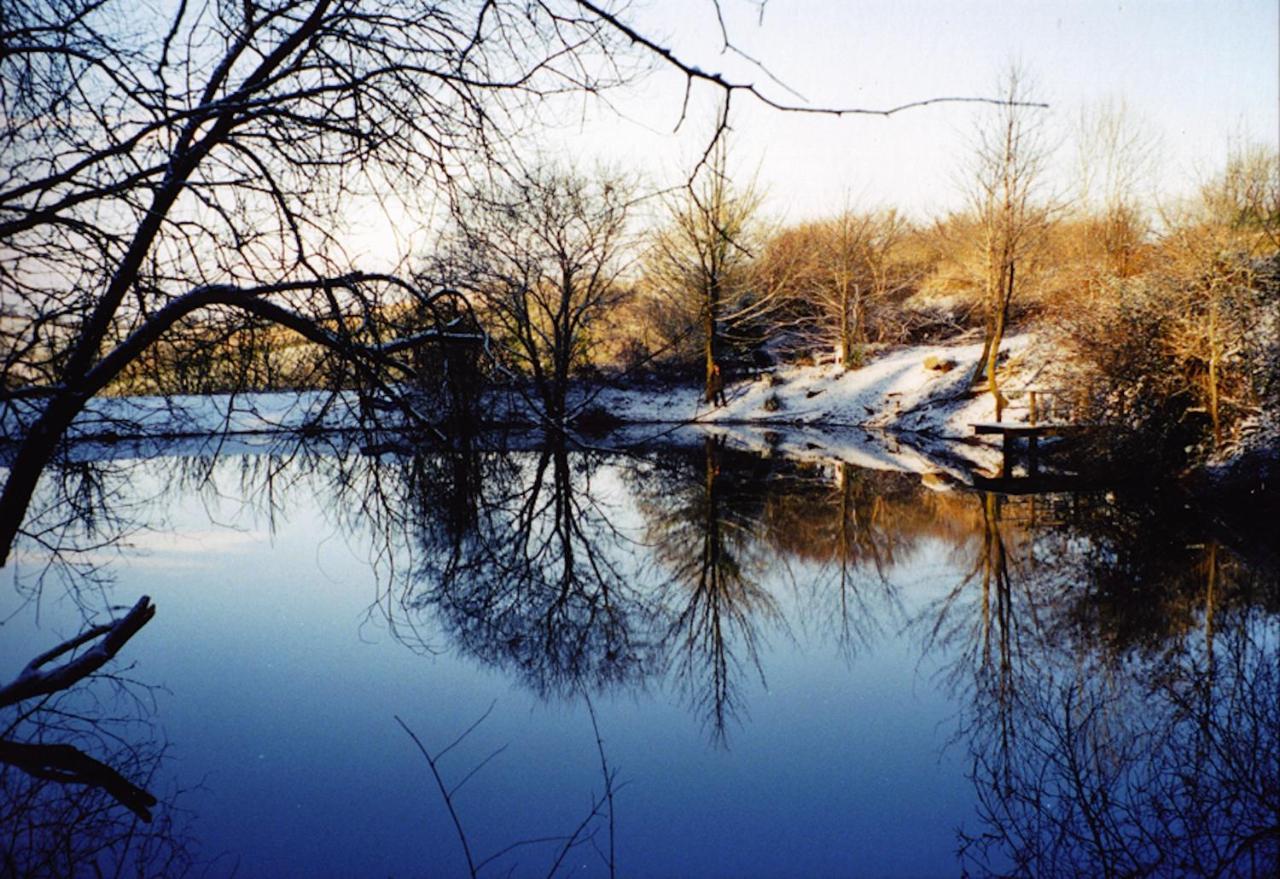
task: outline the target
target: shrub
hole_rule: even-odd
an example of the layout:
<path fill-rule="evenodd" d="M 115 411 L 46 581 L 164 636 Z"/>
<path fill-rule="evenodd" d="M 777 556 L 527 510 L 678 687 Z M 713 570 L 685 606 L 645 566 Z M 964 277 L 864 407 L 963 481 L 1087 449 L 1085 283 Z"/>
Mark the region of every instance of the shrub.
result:
<path fill-rule="evenodd" d="M 645 343 L 639 339 L 632 337 L 623 341 L 619 349 L 617 357 L 620 366 L 626 373 L 632 373 L 648 368 L 653 358 L 653 354 Z"/>
<path fill-rule="evenodd" d="M 1231 443 L 1243 422 L 1274 402 L 1277 343 L 1267 328 L 1276 327 L 1277 293 L 1275 262 L 1255 263 L 1242 256 L 1221 256 L 1194 272 L 1155 273 L 1102 285 L 1094 294 L 1060 315 L 1058 340 L 1072 355 L 1078 369 L 1070 381 L 1077 419 L 1126 428 L 1127 436 L 1118 441 L 1117 450 L 1133 464 L 1180 465 L 1207 457 Z"/>

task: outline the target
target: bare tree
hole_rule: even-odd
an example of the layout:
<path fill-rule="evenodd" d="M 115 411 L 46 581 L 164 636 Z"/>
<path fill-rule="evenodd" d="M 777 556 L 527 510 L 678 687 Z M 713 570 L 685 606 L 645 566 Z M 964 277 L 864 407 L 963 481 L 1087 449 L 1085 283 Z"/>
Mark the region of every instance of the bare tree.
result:
<path fill-rule="evenodd" d="M 901 259 L 899 251 L 909 227 L 905 219 L 894 210 L 863 214 L 848 210 L 833 218 L 785 230 L 771 239 L 762 256 L 761 272 L 771 275 L 770 286 L 786 291 L 784 295 L 794 303 L 800 339 L 807 348 L 818 346 L 834 349 L 838 363 L 847 370 L 862 365 L 865 345 L 883 328 L 879 313 L 893 296 L 910 288 L 915 280 L 915 271 Z"/>
<path fill-rule="evenodd" d="M 469 875 L 476 879 L 489 867 L 507 867 L 507 875 L 514 873 L 517 863 L 510 863 L 517 852 L 525 853 L 531 848 L 546 847 L 553 856 L 545 877 L 552 879 L 566 866 L 573 871 L 582 869 L 581 859 L 568 859 L 572 852 L 589 844 L 601 860 L 611 879 L 617 875 L 614 795 L 622 786 L 617 783 L 617 771 L 609 766 L 595 710 L 589 694 L 583 692 L 583 698 L 590 718 L 600 764 L 603 789 L 599 797 L 593 794 L 589 811 L 570 833 L 517 840 L 481 859 L 475 851 L 458 810 L 458 792 L 466 782 L 506 749 L 506 745 L 499 747 L 478 763 L 459 781 L 451 786 L 447 784 L 441 762 L 448 752 L 461 745 L 487 718 L 493 709 L 492 703 L 487 711 L 451 743 L 433 754 L 407 724 L 397 715 L 395 720 L 410 738 L 427 763 L 455 830 L 466 861 Z M 607 833 L 607 856 L 594 838 L 602 829 Z"/>
<path fill-rule="evenodd" d="M 727 341 L 738 327 L 763 314 L 777 302 L 773 296 L 761 295 L 750 268 L 759 231 L 756 219 L 761 197 L 753 187 L 737 190 L 729 178 L 727 138 L 719 138 L 690 188 L 667 200 L 667 225 L 656 234 L 645 266 L 647 282 L 668 307 L 679 313 L 700 339 L 707 402 L 715 402 L 723 389 L 722 362 Z"/>
<path fill-rule="evenodd" d="M 985 375 L 999 417 L 1005 401 L 999 391 L 996 367 L 1001 343 L 1006 328 L 1019 265 L 1029 257 L 1042 238 L 1049 215 L 1043 196 L 1044 172 L 1049 152 L 1035 107 L 1027 100 L 1030 88 L 1024 69 L 1014 64 L 1004 75 L 999 88 L 1004 101 L 994 116 L 978 129 L 975 146 L 971 201 L 980 225 L 983 255 L 982 299 L 984 304 L 984 349 L 971 381 L 977 385 Z"/>
<path fill-rule="evenodd" d="M 1123 100 L 1109 100 L 1083 110 L 1078 125 L 1080 199 L 1088 220 L 1090 238 L 1103 254 L 1106 272 L 1115 277 L 1129 277 L 1139 270 L 1138 253 L 1151 230 L 1141 204 L 1141 191 L 1155 167 L 1157 144 Z"/>
<path fill-rule="evenodd" d="M 1243 144 L 1231 149 L 1225 169 L 1201 187 L 1198 203 L 1192 212 L 1192 219 L 1202 226 L 1217 229 L 1220 247 L 1254 256 L 1271 254 L 1280 249 L 1280 152 L 1276 148 L 1255 144 Z"/>
<path fill-rule="evenodd" d="M 4 387 L 43 401 L 14 458 L 0 501 L 0 559 L 6 557 L 37 479 L 87 400 L 104 389 L 147 348 L 197 315 L 239 315 L 249 324 L 280 324 L 341 355 L 363 382 L 384 387 L 412 371 L 397 355 L 445 329 L 429 328 L 414 341 L 387 332 L 380 318 L 403 303 L 437 298 L 395 278 L 352 271 L 334 235 L 354 196 L 369 192 L 447 192 L 466 167 L 493 159 L 508 120 L 521 102 L 570 88 L 595 89 L 610 72 L 589 62 L 593 52 L 606 61 L 611 27 L 567 8 L 486 2 L 455 5 L 321 0 L 306 3 L 180 4 L 166 24 L 134 21 L 122 3 L 75 0 L 68 5 L 21 0 L 6 7 L 0 75 L 4 104 L 0 197 L 0 277 L 6 289 Z"/>
<path fill-rule="evenodd" d="M 617 304 L 624 290 L 618 279 L 629 263 L 623 252 L 628 242 L 628 218 L 631 201 L 630 188 L 622 179 L 601 174 L 592 180 L 568 171 L 539 170 L 507 183 L 489 187 L 465 199 L 438 262 L 442 278 L 472 296 L 481 318 L 508 364 L 530 379 L 543 413 L 550 423 L 561 427 L 571 414 L 566 401 L 572 370 L 588 362 L 595 323 Z"/>

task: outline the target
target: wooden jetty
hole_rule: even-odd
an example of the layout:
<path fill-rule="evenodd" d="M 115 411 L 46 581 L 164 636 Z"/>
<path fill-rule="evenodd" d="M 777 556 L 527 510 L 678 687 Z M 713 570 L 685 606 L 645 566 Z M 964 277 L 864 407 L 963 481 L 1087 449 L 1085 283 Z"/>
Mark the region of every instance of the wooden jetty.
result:
<path fill-rule="evenodd" d="M 1029 493 L 1059 490 L 1071 482 L 1072 477 L 1063 475 L 1041 475 L 1040 470 L 1039 439 L 1044 438 L 1079 434 L 1089 430 L 1089 425 L 1067 422 L 1040 422 L 1039 417 L 1044 410 L 1040 402 L 1044 396 L 1057 396 L 1054 391 L 1032 390 L 1028 392 L 1029 402 L 1029 420 L 1025 422 L 1004 422 L 1000 420 L 1004 406 L 997 409 L 997 421 L 971 424 L 976 436 L 997 435 L 1001 437 L 1002 459 L 1000 472 L 997 477 L 975 476 L 975 486 L 1010 493 Z M 1025 441 L 1026 475 L 1022 477 L 1013 476 L 1019 445 Z"/>

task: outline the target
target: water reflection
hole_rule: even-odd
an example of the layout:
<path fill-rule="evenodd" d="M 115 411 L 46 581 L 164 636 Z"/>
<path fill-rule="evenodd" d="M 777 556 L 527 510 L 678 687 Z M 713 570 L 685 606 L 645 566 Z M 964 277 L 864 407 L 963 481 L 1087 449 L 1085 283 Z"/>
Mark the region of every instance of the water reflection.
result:
<path fill-rule="evenodd" d="M 763 627 L 781 622 L 776 598 L 763 582 L 773 562 L 761 533 L 769 480 L 768 461 L 745 455 L 728 462 L 723 440 L 706 437 L 701 456 L 694 450 L 632 472 L 630 481 L 645 525 L 644 536 L 664 574 L 653 598 L 662 611 L 661 642 L 676 679 L 695 711 L 703 718 L 716 742 L 725 743 L 728 723 L 738 718 L 742 707 L 738 678 L 749 670 L 764 678 L 758 651 Z"/>
<path fill-rule="evenodd" d="M 418 478 L 422 463 L 412 464 L 416 476 L 406 484 L 432 500 L 418 506 L 427 513 L 411 530 L 413 563 L 406 597 L 409 610 L 436 612 L 462 650 L 482 661 L 504 667 L 541 695 L 563 695 L 638 682 L 653 667 L 652 599 L 641 586 L 637 548 L 611 520 L 607 501 L 591 487 L 601 460 L 592 454 L 570 454 L 562 437 L 550 439 L 539 451 L 518 455 L 495 453 L 476 459 L 456 450 L 437 459 L 446 479 Z M 423 490 L 427 485 L 443 489 L 443 494 Z M 482 468 L 484 479 L 472 478 Z"/>
<path fill-rule="evenodd" d="M 945 602 L 934 624 L 959 642 L 952 683 L 965 704 L 961 737 L 969 751 L 982 828 L 962 836 L 961 856 L 973 874 L 1032 876 L 1270 876 L 1280 864 L 1280 625 L 1275 611 L 1277 576 L 1267 560 L 1230 550 L 1184 510 L 1170 511 L 1070 496 L 1045 510 L 1042 499 L 983 496 L 983 541 L 970 576 Z M 956 597 L 969 586 L 970 607 L 960 608 Z"/>
<path fill-rule="evenodd" d="M 146 686 L 123 677 L 109 665 L 117 652 L 153 617 L 155 609 L 144 596 L 129 612 L 108 623 L 100 624 L 34 657 L 10 683 L 0 687 L 0 855 L 5 876 L 50 877 L 122 875 L 185 876 L 195 860 L 171 797 L 162 803 L 148 788 L 154 786 L 164 748 L 151 721 Z"/>
<path fill-rule="evenodd" d="M 983 832 L 967 838 L 963 854 L 977 874 L 1048 876 L 1272 876 L 1280 862 L 1280 775 L 1278 766 L 1280 720 L 1274 620 L 1259 628 L 1257 619 L 1241 619 L 1210 648 L 1203 641 L 1171 647 L 1161 660 L 1140 668 L 1043 662 L 1008 707 L 1017 734 L 997 743 L 979 715 L 970 733 Z"/>
<path fill-rule="evenodd" d="M 1099 493 L 1011 497 L 928 484 L 915 475 L 743 452 L 714 437 L 616 454 L 572 448 L 562 436 L 528 442 L 459 437 L 448 447 L 310 441 L 241 457 L 199 455 L 150 463 L 81 463 L 50 479 L 27 554 L 79 584 L 86 610 L 108 587 L 82 587 L 102 571 L 102 549 L 139 528 L 163 527 L 165 497 L 198 496 L 210 507 L 231 497 L 272 526 L 300 504 L 318 505 L 335 528 L 369 553 L 380 584 L 370 612 L 413 651 L 459 654 L 544 698 L 570 702 L 613 693 L 669 693 L 701 722 L 712 745 L 725 747 L 748 723 L 779 645 L 831 652 L 850 670 L 884 644 L 909 639 L 950 700 L 954 750 L 967 755 L 979 823 L 966 822 L 958 843 L 964 870 L 990 875 L 1274 875 L 1280 860 L 1280 580 L 1273 551 L 1185 508 L 1181 497 L 1122 498 Z M 920 582 L 922 569 L 940 570 L 941 586 Z M 111 799 L 107 785 L 78 788 Z"/>

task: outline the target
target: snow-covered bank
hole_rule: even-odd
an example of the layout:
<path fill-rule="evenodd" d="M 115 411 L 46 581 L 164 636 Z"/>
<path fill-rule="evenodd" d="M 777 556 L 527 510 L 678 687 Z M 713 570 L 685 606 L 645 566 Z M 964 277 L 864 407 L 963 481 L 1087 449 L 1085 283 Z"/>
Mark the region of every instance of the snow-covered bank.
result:
<path fill-rule="evenodd" d="M 994 420 L 994 406 L 989 394 L 967 395 L 966 383 L 981 353 L 981 343 L 958 345 L 910 346 L 885 353 L 861 368 L 847 371 L 835 366 L 787 367 L 726 387 L 726 405 L 715 407 L 702 402 L 701 388 L 687 386 L 661 390 L 607 388 L 594 400 L 598 406 L 623 421 L 656 423 L 687 420 L 702 423 L 876 428 L 921 433 L 938 438 L 959 439 L 972 437 L 972 423 Z M 1001 348 L 1006 357 L 1006 388 L 1013 393 L 1027 385 L 1023 377 L 1031 373 L 1028 362 L 1034 338 L 1024 334 L 1007 340 Z M 1025 413 L 1015 408 L 1008 411 L 1007 420 L 1025 419 Z"/>
<path fill-rule="evenodd" d="M 624 431 L 610 438 L 610 445 L 665 438 L 675 441 L 712 432 L 741 446 L 801 457 L 843 461 L 863 467 L 921 472 L 948 472 L 960 479 L 965 469 L 994 467 L 999 457 L 995 444 L 975 441 L 971 424 L 994 419 L 993 405 L 988 394 L 968 395 L 964 386 L 981 351 L 980 343 L 905 347 L 883 354 L 859 369 L 846 371 L 834 366 L 789 367 L 726 387 L 726 405 L 707 406 L 698 387 L 627 385 L 577 391 L 590 396 L 590 405 L 623 423 Z M 129 439 L 267 435 L 282 432 L 350 431 L 359 425 L 359 407 L 353 395 L 307 392 L 201 396 L 99 398 L 91 401 L 70 432 L 73 441 L 96 444 Z M 1036 344 L 1029 335 L 1006 340 L 1006 387 L 1015 392 L 1028 384 Z M 490 422 L 535 423 L 530 409 L 515 394 L 499 391 L 478 408 Z M 0 440 L 16 440 L 39 409 L 34 401 L 0 403 Z M 394 413 L 379 413 L 380 423 L 395 429 Z M 1014 408 L 1006 413 L 1006 420 L 1025 418 L 1025 411 Z"/>
<path fill-rule="evenodd" d="M 972 424 L 994 420 L 994 404 L 989 394 L 968 394 L 967 382 L 983 349 L 980 343 L 905 347 L 887 352 L 858 369 L 846 371 L 836 365 L 787 367 L 726 387 L 724 406 L 710 406 L 703 401 L 700 387 L 688 386 L 662 389 L 608 388 L 600 391 L 593 404 L 614 417 L 630 423 L 690 422 L 751 449 L 769 447 L 793 456 L 834 459 L 864 467 L 922 472 L 948 472 L 960 478 L 962 470 L 998 468 L 1000 455 L 996 442 L 975 438 Z M 1037 340 L 1028 334 L 1007 339 L 1003 346 L 1005 391 L 1016 397 L 1039 377 Z M 1027 410 L 1016 403 L 1003 414 L 1006 421 L 1026 421 Z"/>
<path fill-rule="evenodd" d="M 292 431 L 339 430 L 355 426 L 354 396 L 317 391 L 301 392 L 226 394 L 202 396 L 191 395 L 123 397 L 101 397 L 90 400 L 67 432 L 72 441 L 94 441 L 154 437 L 196 437 L 213 435 L 262 434 Z M 39 413 L 41 401 L 36 398 L 0 402 L 0 442 L 15 442 Z"/>

